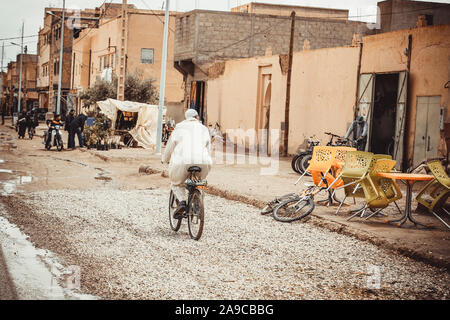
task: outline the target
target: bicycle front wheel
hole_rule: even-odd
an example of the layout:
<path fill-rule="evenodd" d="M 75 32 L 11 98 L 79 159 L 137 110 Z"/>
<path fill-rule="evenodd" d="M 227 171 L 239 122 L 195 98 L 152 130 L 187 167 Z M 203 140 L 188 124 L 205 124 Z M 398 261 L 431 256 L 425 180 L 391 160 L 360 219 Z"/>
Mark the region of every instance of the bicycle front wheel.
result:
<path fill-rule="evenodd" d="M 314 210 L 315 206 L 314 202 L 312 197 L 306 197 L 300 200 L 296 199 L 290 199 L 283 202 L 278 206 L 274 210 L 273 215 L 275 219 L 280 222 L 291 222 L 302 219 L 308 215 Z"/>
<path fill-rule="evenodd" d="M 203 231 L 204 221 L 204 211 L 203 196 L 199 190 L 195 190 L 192 195 L 188 210 L 189 210 L 188 217 L 188 228 L 190 236 L 194 240 L 199 240 L 201 236 Z"/>
<path fill-rule="evenodd" d="M 180 227 L 181 227 L 182 219 L 174 219 L 173 216 L 174 212 L 178 206 L 176 198 L 173 192 L 174 191 L 171 191 L 169 201 L 169 218 L 171 229 L 176 232 L 179 231 Z"/>

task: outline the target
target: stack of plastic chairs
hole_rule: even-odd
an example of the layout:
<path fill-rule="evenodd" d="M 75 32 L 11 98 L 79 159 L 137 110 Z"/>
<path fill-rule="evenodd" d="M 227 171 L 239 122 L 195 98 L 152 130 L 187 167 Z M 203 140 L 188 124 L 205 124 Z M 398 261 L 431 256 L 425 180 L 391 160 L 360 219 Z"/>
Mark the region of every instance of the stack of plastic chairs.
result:
<path fill-rule="evenodd" d="M 363 188 L 362 190 L 361 183 L 363 182 L 367 175 L 371 166 L 374 155 L 372 153 L 360 151 L 351 151 L 346 153 L 345 163 L 341 170 L 340 176 L 336 177 L 342 179 L 343 185 L 336 188 L 334 192 L 338 190 L 344 188 L 345 196 L 343 200 L 340 204 L 336 212 L 338 214 L 347 197 L 358 198 L 365 198 L 365 194 Z"/>
<path fill-rule="evenodd" d="M 396 202 L 394 202 L 402 198 L 402 193 L 395 180 L 378 176 L 377 172 L 390 172 L 395 167 L 396 161 L 389 159 L 391 156 L 381 155 L 375 155 L 373 162 L 374 162 L 369 171 L 368 177 L 374 184 L 367 184 L 366 180 L 362 184 L 363 188 L 371 188 L 375 185 L 377 197 L 369 201 L 366 200 L 366 209 L 371 209 L 372 213 L 366 218 L 366 220 L 381 212 L 381 210 L 389 206 L 390 203 L 395 203 L 397 209 L 401 212 Z"/>
<path fill-rule="evenodd" d="M 450 215 L 450 214 L 444 207 L 448 198 L 450 197 L 450 179 L 446 173 L 444 168 L 439 160 L 430 160 L 427 164 L 429 168 L 435 179 L 429 182 L 420 192 L 416 198 L 419 203 L 426 207 L 431 214 L 432 214 L 446 226 L 450 229 L 450 226 L 441 218 L 436 214 L 441 210 Z M 429 201 L 425 196 L 427 193 L 431 199 Z"/>
<path fill-rule="evenodd" d="M 313 150 L 312 158 L 307 169 L 303 175 L 299 178 L 296 184 L 303 178 L 306 173 L 310 173 L 312 177 L 314 184 L 319 187 L 324 186 L 324 182 L 323 178 L 326 177 L 327 183 L 331 183 L 336 179 L 332 176 L 331 172 L 336 150 L 334 147 L 326 146 L 316 146 Z"/>

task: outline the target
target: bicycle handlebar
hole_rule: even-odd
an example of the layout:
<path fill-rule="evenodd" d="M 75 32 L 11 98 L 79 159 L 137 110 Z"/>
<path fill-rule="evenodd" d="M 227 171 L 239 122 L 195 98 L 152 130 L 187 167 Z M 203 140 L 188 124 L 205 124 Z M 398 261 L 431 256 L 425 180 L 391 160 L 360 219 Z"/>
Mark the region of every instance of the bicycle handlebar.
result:
<path fill-rule="evenodd" d="M 325 132 L 325 134 L 330 136 L 338 138 L 343 138 L 340 136 L 329 132 Z"/>

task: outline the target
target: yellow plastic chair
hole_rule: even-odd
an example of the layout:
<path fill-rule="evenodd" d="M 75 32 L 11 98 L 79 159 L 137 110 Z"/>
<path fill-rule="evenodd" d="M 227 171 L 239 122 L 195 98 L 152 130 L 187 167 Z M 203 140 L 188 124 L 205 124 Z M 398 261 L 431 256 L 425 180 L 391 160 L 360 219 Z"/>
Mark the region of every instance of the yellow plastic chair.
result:
<path fill-rule="evenodd" d="M 367 220 L 379 213 L 391 203 L 394 202 L 396 206 L 400 213 L 402 213 L 396 202 L 398 200 L 402 198 L 402 194 L 400 189 L 398 185 L 394 179 L 380 177 L 377 173 L 382 172 L 390 172 L 395 167 L 396 161 L 382 158 L 377 160 L 370 172 L 368 178 L 372 180 L 377 190 L 378 196 L 377 198 L 367 203 L 367 208 L 371 209 L 372 213 L 365 219 Z M 382 157 L 384 155 L 379 155 Z"/>
<path fill-rule="evenodd" d="M 342 179 L 341 180 L 342 170 L 343 166 L 344 168 L 347 153 L 353 151 L 357 151 L 357 149 L 356 148 L 348 147 L 343 147 L 337 146 L 339 147 L 334 147 L 335 149 L 335 155 L 334 160 L 332 164 L 332 174 L 335 178 L 334 182 L 328 183 L 329 187 L 328 189 L 332 189 L 331 188 L 335 189 L 344 185 L 344 183 Z"/>
<path fill-rule="evenodd" d="M 364 190 L 360 186 L 361 182 L 365 179 L 368 173 L 373 161 L 374 154 L 369 152 L 357 151 L 350 151 L 346 153 L 345 163 L 341 170 L 341 174 L 337 178 L 342 179 L 343 185 L 336 188 L 334 192 L 338 190 L 344 188 L 345 196 L 343 200 L 340 204 L 336 212 L 338 214 L 347 197 L 358 198 L 365 198 Z"/>
<path fill-rule="evenodd" d="M 450 214 L 444 207 L 447 200 L 450 196 L 450 179 L 446 173 L 444 168 L 439 160 L 432 160 L 426 163 L 428 167 L 435 178 L 435 179 L 429 182 L 419 193 L 416 199 L 420 204 L 427 208 L 430 213 L 432 214 L 448 228 L 450 229 L 450 226 L 440 217 L 435 213 L 442 209 L 445 213 Z M 429 199 L 425 196 L 428 195 Z"/>

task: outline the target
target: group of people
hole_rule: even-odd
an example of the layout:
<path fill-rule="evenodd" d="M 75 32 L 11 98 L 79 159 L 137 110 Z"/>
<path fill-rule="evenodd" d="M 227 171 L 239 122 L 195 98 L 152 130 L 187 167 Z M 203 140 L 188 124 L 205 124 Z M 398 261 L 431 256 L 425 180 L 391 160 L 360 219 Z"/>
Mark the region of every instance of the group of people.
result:
<path fill-rule="evenodd" d="M 75 135 L 77 135 L 79 144 L 81 148 L 85 147 L 84 141 L 82 133 L 83 133 L 85 124 L 87 118 L 85 114 L 81 114 L 75 117 L 75 113 L 74 110 L 70 110 L 69 114 L 66 117 L 66 121 L 64 122 L 64 130 L 68 132 L 68 140 L 67 147 L 70 151 L 75 149 Z M 55 115 L 54 119 L 46 121 L 49 128 L 48 141 L 45 142 L 50 145 L 51 134 L 55 127 L 56 126 L 63 126 L 63 123 L 60 115 Z"/>
<path fill-rule="evenodd" d="M 48 139 L 46 142 L 47 145 L 51 143 L 51 134 L 56 126 L 64 126 L 64 130 L 68 132 L 68 144 L 67 142 L 68 149 L 75 150 L 75 136 L 77 136 L 80 148 L 85 146 L 85 145 L 82 133 L 83 133 L 85 124 L 87 117 L 83 114 L 76 116 L 74 110 L 71 110 L 66 117 L 66 121 L 63 123 L 60 115 L 56 114 L 52 120 L 47 120 L 46 123 L 49 129 Z M 22 112 L 19 117 L 17 122 L 17 126 L 19 139 L 24 139 L 26 132 L 34 131 L 39 124 L 38 116 L 38 112 L 34 110 L 27 112 Z"/>

